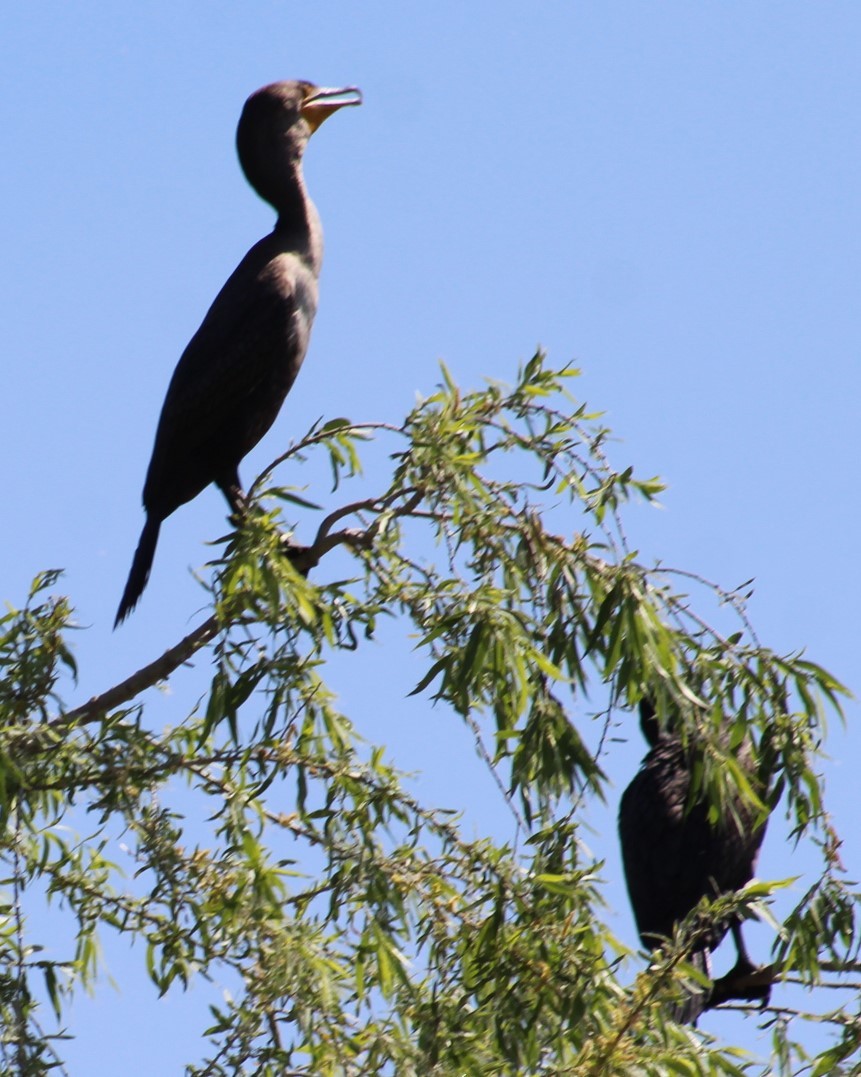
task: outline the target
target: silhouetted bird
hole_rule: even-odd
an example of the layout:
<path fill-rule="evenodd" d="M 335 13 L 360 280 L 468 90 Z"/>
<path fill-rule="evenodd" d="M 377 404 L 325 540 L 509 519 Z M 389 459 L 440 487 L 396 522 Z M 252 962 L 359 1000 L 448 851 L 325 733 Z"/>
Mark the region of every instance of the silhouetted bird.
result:
<path fill-rule="evenodd" d="M 221 489 L 235 514 L 245 505 L 237 466 L 272 425 L 304 359 L 317 303 L 317 282 L 322 260 L 322 232 L 316 209 L 306 193 L 302 173 L 302 156 L 310 136 L 328 116 L 343 106 L 362 103 L 358 89 L 322 89 L 303 81 L 285 81 L 262 88 L 246 101 L 237 130 L 237 153 L 248 183 L 279 213 L 274 231 L 252 247 L 224 285 L 177 364 L 164 401 L 143 493 L 146 520 L 115 620 L 115 628 L 135 606 L 147 582 L 162 521 L 213 482 Z"/>
<path fill-rule="evenodd" d="M 750 881 L 766 828 L 752 808 L 737 797 L 716 823 L 708 820 L 709 805 L 702 796 L 690 804 L 692 747 L 684 747 L 672 728 L 661 730 L 651 703 L 643 699 L 640 704 L 640 725 L 651 749 L 620 800 L 619 829 L 624 870 L 632 908 L 643 945 L 651 950 L 673 936 L 675 926 L 685 919 L 704 897 L 712 898 L 740 889 Z M 709 954 L 732 929 L 739 960 L 732 971 L 720 980 L 721 990 L 694 995 L 674 1012 L 675 1020 L 693 1022 L 706 1007 L 731 998 L 767 998 L 769 980 L 756 982 L 755 969 L 745 950 L 738 918 L 711 926 L 690 954 L 689 962 L 709 977 Z"/>

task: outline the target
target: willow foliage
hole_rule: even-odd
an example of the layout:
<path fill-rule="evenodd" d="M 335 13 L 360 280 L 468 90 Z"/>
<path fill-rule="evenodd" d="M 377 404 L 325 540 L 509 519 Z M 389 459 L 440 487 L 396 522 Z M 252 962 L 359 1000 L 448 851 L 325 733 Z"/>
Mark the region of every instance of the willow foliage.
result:
<path fill-rule="evenodd" d="M 199 1058 L 179 1060 L 189 1074 L 628 1074 L 849 1073 L 859 1065 L 857 899 L 843 875 L 815 764 L 826 710 L 840 712 L 841 684 L 804 656 L 775 654 L 759 641 L 745 613 L 744 592 L 725 592 L 689 573 L 639 562 L 621 524 L 626 501 L 656 498 L 661 483 L 611 466 L 607 429 L 567 392 L 576 371 L 550 369 L 540 353 L 521 369 L 515 384 L 462 392 L 449 376 L 398 425 L 334 421 L 309 431 L 254 486 L 255 510 L 230 539 L 206 582 L 212 610 L 198 628 L 121 684 L 72 709 L 58 694 L 75 670 L 69 643 L 71 611 L 53 572 L 37 577 L 27 603 L 0 621 L 0 798 L 3 874 L 0 920 L 0 1051 L 4 1073 L 41 1073 L 61 1061 L 69 998 L 96 983 L 100 936 L 112 931 L 135 937 L 156 993 L 208 977 L 240 985 L 201 1020 Z M 774 1057 L 764 1061 L 670 1021 L 667 1003 L 688 975 L 684 936 L 643 964 L 606 927 L 601 867 L 580 841 L 581 815 L 591 798 L 616 797 L 605 776 L 612 718 L 646 696 L 680 715 L 683 735 L 703 747 L 700 781 L 715 809 L 738 791 L 764 811 L 782 795 L 797 840 L 818 848 L 822 871 L 775 934 L 772 1007 L 750 1017 L 773 1027 Z M 362 714 L 341 714 L 326 674 L 335 656 L 352 652 L 357 670 L 384 617 L 415 646 L 415 693 L 437 702 L 436 722 L 466 721 L 500 787 L 500 806 L 516 820 L 510 845 L 467 836 L 452 813 L 416 800 L 380 748 L 362 739 Z M 206 693 L 182 720 L 164 729 L 147 722 L 147 689 L 168 677 L 179 683 L 192 656 L 212 673 Z M 316 534 L 306 547 L 287 528 L 315 512 L 304 493 L 271 484 L 317 458 L 330 469 L 336 507 L 316 519 Z M 781 981 L 842 983 L 855 1009 L 792 1011 L 780 1004 Z M 67 958 L 46 960 L 31 912 L 43 900 L 70 913 Z M 761 804 L 734 757 L 741 738 L 749 738 L 773 799 Z M 770 886 L 757 883 L 714 904 L 713 916 L 732 908 L 766 913 Z M 108 858 L 109 838 L 120 834 L 133 851 L 137 875 L 127 880 Z M 830 1027 L 827 1051 L 805 1060 L 806 1027 Z M 389 454 L 370 477 L 362 474 L 360 458 L 371 438 Z M 85 839 L 69 833 L 84 810 L 89 823 Z"/>

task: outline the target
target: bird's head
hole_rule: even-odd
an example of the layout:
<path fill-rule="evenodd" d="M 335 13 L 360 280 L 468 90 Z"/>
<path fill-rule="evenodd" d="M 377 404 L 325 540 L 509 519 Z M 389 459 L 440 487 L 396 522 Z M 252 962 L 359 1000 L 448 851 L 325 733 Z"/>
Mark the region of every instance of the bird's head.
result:
<path fill-rule="evenodd" d="M 649 698 L 643 697 L 639 702 L 640 727 L 644 737 L 650 747 L 655 747 L 661 738 L 662 730 L 654 705 Z"/>
<path fill-rule="evenodd" d="M 245 103 L 237 130 L 237 149 L 241 165 L 248 181 L 266 201 L 275 204 L 278 194 L 277 185 L 291 172 L 295 170 L 310 137 L 327 118 L 342 107 L 362 104 L 361 91 L 354 87 L 322 88 L 306 81 L 283 81 L 268 85 L 252 94 Z"/>

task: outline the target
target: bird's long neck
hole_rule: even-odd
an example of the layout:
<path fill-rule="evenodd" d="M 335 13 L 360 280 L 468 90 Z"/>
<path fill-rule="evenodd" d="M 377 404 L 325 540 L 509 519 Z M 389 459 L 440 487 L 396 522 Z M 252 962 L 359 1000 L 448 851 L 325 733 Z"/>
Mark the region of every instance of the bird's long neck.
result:
<path fill-rule="evenodd" d="M 300 161 L 294 161 L 289 171 L 280 172 L 276 175 L 269 178 L 266 193 L 260 192 L 276 211 L 278 215 L 276 231 L 289 230 L 298 234 L 309 233 L 312 225 L 315 212 L 306 191 Z"/>
<path fill-rule="evenodd" d="M 257 152 L 240 158 L 247 178 L 257 193 L 274 208 L 278 216 L 274 231 L 291 249 L 317 263 L 320 257 L 320 227 L 316 209 L 307 194 L 302 173 L 301 154 L 288 144 L 280 154 Z"/>
<path fill-rule="evenodd" d="M 266 197 L 278 214 L 274 234 L 283 244 L 285 248 L 299 255 L 308 265 L 316 277 L 320 273 L 323 252 L 322 230 L 318 213 L 305 188 L 300 162 L 297 162 L 289 178 L 282 173 L 277 184 L 269 187 L 273 197 Z"/>
<path fill-rule="evenodd" d="M 280 249 L 298 255 L 311 271 L 315 277 L 319 276 L 322 263 L 323 248 L 322 229 L 316 207 L 305 191 L 300 177 L 300 186 L 292 198 L 283 200 L 280 205 L 274 205 L 279 214 L 272 234 Z"/>

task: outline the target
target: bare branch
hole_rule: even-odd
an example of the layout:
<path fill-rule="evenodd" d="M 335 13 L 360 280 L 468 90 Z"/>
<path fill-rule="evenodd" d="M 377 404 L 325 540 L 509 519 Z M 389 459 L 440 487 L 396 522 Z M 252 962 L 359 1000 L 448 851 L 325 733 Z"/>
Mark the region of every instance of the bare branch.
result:
<path fill-rule="evenodd" d="M 381 499 L 375 498 L 360 500 L 338 508 L 325 517 L 319 526 L 313 545 L 306 547 L 292 543 L 284 536 L 285 551 L 296 569 L 304 575 L 312 568 L 317 566 L 324 555 L 339 545 L 347 545 L 353 548 L 369 549 L 379 530 L 382 518 L 388 512 L 392 518 L 414 514 L 424 494 L 414 488 L 406 488 Z M 332 526 L 345 517 L 363 512 L 375 512 L 376 518 L 365 530 L 350 528 L 331 533 Z M 406 503 L 394 509 L 390 508 L 396 501 L 408 494 L 412 495 Z"/>
<path fill-rule="evenodd" d="M 217 616 L 212 616 L 159 657 L 118 684 L 91 699 L 84 704 L 53 719 L 49 724 L 51 728 L 56 728 L 96 721 L 106 713 L 136 698 L 142 691 L 164 680 L 181 665 L 216 636 L 221 626 Z"/>
<path fill-rule="evenodd" d="M 393 516 L 407 515 L 414 511 L 423 496 L 421 492 L 411 488 L 380 499 L 366 499 L 345 505 L 331 512 L 320 524 L 313 545 L 309 547 L 292 545 L 284 538 L 285 551 L 297 569 L 305 575 L 329 552 L 338 545 L 368 548 L 378 532 L 381 516 L 389 510 Z M 212 616 L 156 659 L 121 682 L 78 707 L 55 718 L 48 724 L 54 729 L 96 721 L 106 713 L 134 699 L 143 691 L 166 679 L 195 653 L 212 640 L 223 625 L 216 616 Z M 331 533 L 332 526 L 340 520 L 363 511 L 374 511 L 378 516 L 366 530 L 346 529 Z M 394 502 L 407 495 L 412 495 L 406 503 L 392 509 Z"/>

